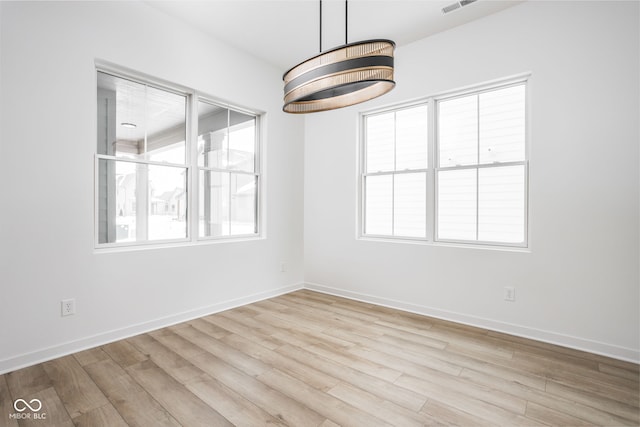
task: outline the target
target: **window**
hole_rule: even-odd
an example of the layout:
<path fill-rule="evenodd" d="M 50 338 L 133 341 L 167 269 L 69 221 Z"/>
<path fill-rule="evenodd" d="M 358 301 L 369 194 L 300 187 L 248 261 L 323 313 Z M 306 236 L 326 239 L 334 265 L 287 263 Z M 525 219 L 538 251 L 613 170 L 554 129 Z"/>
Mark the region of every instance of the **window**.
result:
<path fill-rule="evenodd" d="M 411 106 L 363 115 L 363 139 L 361 181 L 362 236 L 445 242 L 477 243 L 492 245 L 527 246 L 527 177 L 528 163 L 526 145 L 526 79 L 450 96 L 429 98 Z M 434 153 L 432 160 L 428 153 Z"/>
<path fill-rule="evenodd" d="M 437 239 L 524 244 L 525 240 L 526 173 L 525 142 L 525 84 L 518 85 L 437 101 L 438 138 L 437 199 Z"/>
<path fill-rule="evenodd" d="M 258 116 L 209 101 L 194 94 L 99 70 L 97 75 L 96 230 L 97 247 L 104 247 L 169 242 L 186 242 L 224 237 L 258 236 L 259 177 L 258 144 Z M 187 129 L 196 126 L 198 138 L 193 143 Z M 199 221 L 194 219 L 194 212 L 199 212 Z M 197 168 L 192 166 L 197 158 Z"/>
<path fill-rule="evenodd" d="M 427 105 L 419 105 L 400 110 L 365 116 L 365 134 L 366 141 L 365 172 L 363 177 L 365 206 L 364 232 L 369 235 L 426 238 L 427 138 Z"/>
<path fill-rule="evenodd" d="M 256 144 L 256 117 L 201 101 L 199 105 L 198 130 L 198 160 L 200 193 L 199 200 L 199 236 L 204 237 L 216 237 L 238 235 L 249 235 L 257 233 L 257 185 L 259 176 L 256 172 L 255 158 Z"/>

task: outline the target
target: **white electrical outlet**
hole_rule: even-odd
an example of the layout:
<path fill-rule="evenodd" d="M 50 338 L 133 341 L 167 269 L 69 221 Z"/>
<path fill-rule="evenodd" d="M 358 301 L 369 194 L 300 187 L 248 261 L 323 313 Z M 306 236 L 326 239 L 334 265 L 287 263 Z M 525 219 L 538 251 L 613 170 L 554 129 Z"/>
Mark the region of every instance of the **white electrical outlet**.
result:
<path fill-rule="evenodd" d="M 75 314 L 75 299 L 67 299 L 61 301 L 61 315 L 63 316 L 67 316 Z"/>
<path fill-rule="evenodd" d="M 515 301 L 515 288 L 513 287 L 504 287 L 504 300 L 512 302 Z"/>
<path fill-rule="evenodd" d="M 286 262 L 281 262 L 280 267 L 280 271 L 282 272 L 286 272 L 286 266 L 287 268 Z"/>

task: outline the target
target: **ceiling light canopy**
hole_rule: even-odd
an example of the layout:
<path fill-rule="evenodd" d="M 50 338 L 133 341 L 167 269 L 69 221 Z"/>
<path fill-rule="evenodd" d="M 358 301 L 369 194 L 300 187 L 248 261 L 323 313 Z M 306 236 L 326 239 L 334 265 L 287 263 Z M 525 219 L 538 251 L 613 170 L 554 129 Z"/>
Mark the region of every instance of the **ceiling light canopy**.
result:
<path fill-rule="evenodd" d="M 348 2 L 345 2 L 345 45 L 322 52 L 322 1 L 320 1 L 320 54 L 304 61 L 292 68 L 284 74 L 284 102 L 283 111 L 290 113 L 312 113 L 340 108 L 364 102 L 387 93 L 395 87 L 395 81 L 393 80 L 395 43 L 391 40 L 381 39 L 369 40 L 347 44 L 347 20 Z"/>

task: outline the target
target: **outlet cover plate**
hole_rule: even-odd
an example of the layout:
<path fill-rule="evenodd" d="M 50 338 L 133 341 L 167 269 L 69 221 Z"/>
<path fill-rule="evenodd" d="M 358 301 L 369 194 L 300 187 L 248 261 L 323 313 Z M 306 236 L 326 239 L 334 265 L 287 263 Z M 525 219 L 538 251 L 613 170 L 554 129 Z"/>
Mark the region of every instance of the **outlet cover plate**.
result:
<path fill-rule="evenodd" d="M 75 314 L 75 299 L 67 299 L 61 301 L 61 315 L 63 316 L 67 316 Z"/>
<path fill-rule="evenodd" d="M 504 287 L 504 299 L 505 301 L 514 302 L 515 300 L 515 288 L 513 287 Z"/>

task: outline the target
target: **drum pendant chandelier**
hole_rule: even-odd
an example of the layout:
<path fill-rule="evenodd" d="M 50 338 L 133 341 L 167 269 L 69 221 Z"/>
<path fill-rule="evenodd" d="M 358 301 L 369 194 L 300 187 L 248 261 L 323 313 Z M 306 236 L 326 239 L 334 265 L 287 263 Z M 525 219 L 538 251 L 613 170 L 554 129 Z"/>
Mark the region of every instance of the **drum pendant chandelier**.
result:
<path fill-rule="evenodd" d="M 284 102 L 283 111 L 289 113 L 312 113 L 340 108 L 364 102 L 387 93 L 395 87 L 395 81 L 393 80 L 395 43 L 391 40 L 379 39 L 348 43 L 347 39 L 348 29 L 348 2 L 345 0 L 345 44 L 322 53 L 322 0 L 320 0 L 320 54 L 306 60 L 292 68 L 284 74 Z"/>

